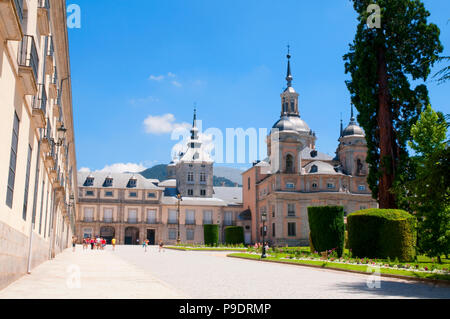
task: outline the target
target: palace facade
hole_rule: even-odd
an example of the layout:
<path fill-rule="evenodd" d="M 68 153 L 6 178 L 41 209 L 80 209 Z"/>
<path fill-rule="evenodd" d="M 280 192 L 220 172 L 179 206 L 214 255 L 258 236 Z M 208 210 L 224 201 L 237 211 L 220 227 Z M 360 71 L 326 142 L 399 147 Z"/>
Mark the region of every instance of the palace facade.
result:
<path fill-rule="evenodd" d="M 112 238 L 116 238 L 118 244 L 137 244 L 148 238 L 151 245 L 162 241 L 166 244 L 175 244 L 178 238 L 184 243 L 199 244 L 204 243 L 203 224 L 218 224 L 220 231 L 219 235 L 221 242 L 224 238 L 224 227 L 235 225 L 242 226 L 246 229 L 248 244 L 251 240 L 250 235 L 251 229 L 249 216 L 242 214 L 242 188 L 213 187 L 213 162 L 209 154 L 205 151 L 199 138 L 195 115 L 194 120 L 191 132 L 191 137 L 187 144 L 187 150 L 167 166 L 168 180 L 145 179 L 142 175 L 122 173 L 116 174 L 99 172 L 85 173 L 78 172 L 79 192 L 77 234 L 79 239 L 94 236 L 102 236 L 110 242 Z"/>
<path fill-rule="evenodd" d="M 0 289 L 31 270 L 42 262 L 52 258 L 70 245 L 75 225 L 74 213 L 77 181 L 74 139 L 68 38 L 66 23 L 66 3 L 62 0 L 51 1 L 45 0 L 0 0 L 0 7 L 0 196 Z"/>
<path fill-rule="evenodd" d="M 341 132 L 335 158 L 318 151 L 315 146 L 317 136 L 300 116 L 298 94 L 292 86 L 293 80 L 290 63 L 291 57 L 288 53 L 287 87 L 281 95 L 281 117 L 274 125 L 267 139 L 268 158 L 255 164 L 243 174 L 243 206 L 251 212 L 252 241 L 262 241 L 263 229 L 265 238 L 273 244 L 294 246 L 309 245 L 309 229 L 307 207 L 312 206 L 335 205 L 344 206 L 346 214 L 361 209 L 377 207 L 377 202 L 372 198 L 367 182 L 368 167 L 366 161 L 367 148 L 364 132 L 357 124 L 353 115 L 353 107 L 349 125 L 344 129 L 341 122 Z"/>

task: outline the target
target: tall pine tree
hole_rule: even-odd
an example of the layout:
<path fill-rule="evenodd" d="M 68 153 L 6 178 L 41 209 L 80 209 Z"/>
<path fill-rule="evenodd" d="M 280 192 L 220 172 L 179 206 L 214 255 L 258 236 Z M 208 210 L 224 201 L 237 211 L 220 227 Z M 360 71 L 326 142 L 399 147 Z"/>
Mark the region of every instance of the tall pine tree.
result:
<path fill-rule="evenodd" d="M 368 180 L 374 198 L 378 199 L 380 208 L 397 208 L 395 195 L 391 192 L 391 188 L 406 164 L 408 158 L 407 143 L 411 138 L 411 127 L 417 120 L 420 113 L 429 102 L 428 91 L 424 83 L 412 88 L 409 79 L 425 81 L 430 73 L 430 69 L 443 49 L 439 39 L 440 32 L 438 26 L 427 22 L 428 12 L 420 0 L 353 0 L 353 6 L 358 15 L 359 22 L 354 40 L 350 47 L 349 53 L 344 56 L 346 74 L 351 73 L 351 80 L 346 83 L 351 95 L 352 101 L 359 112 L 358 121 L 365 130 L 368 148 L 367 162 L 370 168 Z M 380 9 L 380 26 L 369 22 L 377 22 L 370 17 L 373 12 L 368 12 L 369 4 L 376 4 Z"/>

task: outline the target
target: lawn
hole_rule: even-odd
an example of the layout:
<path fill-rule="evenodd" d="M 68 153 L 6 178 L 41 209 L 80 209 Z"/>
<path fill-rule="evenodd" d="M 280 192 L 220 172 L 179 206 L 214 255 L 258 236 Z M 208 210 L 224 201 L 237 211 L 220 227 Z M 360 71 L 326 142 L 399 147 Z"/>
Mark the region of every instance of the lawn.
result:
<path fill-rule="evenodd" d="M 312 265 L 330 269 L 339 269 L 366 272 L 368 265 L 356 265 L 350 264 L 334 263 L 329 261 L 321 260 L 309 260 L 287 259 L 282 259 L 282 257 L 278 255 L 277 257 L 269 257 L 265 260 L 293 264 L 291 263 L 297 264 Z M 385 274 L 399 275 L 417 278 L 435 279 L 444 280 L 450 281 L 450 274 L 444 274 L 430 273 L 415 271 L 396 269 L 384 268 L 380 268 L 380 273 Z M 227 256 L 232 257 L 237 257 L 255 260 L 261 260 L 260 255 L 245 253 L 234 253 Z"/>

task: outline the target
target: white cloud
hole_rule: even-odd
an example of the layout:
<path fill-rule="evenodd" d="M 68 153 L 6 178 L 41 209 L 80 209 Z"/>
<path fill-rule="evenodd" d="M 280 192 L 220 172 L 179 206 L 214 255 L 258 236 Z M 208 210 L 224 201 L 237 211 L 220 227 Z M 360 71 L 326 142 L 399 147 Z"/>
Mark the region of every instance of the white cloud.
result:
<path fill-rule="evenodd" d="M 79 172 L 84 173 L 88 173 L 92 171 L 89 169 L 90 168 L 85 167 L 81 167 L 79 170 Z"/>
<path fill-rule="evenodd" d="M 177 76 L 171 72 L 170 71 L 167 75 L 168 77 L 172 77 L 173 78 Z"/>
<path fill-rule="evenodd" d="M 186 129 L 190 129 L 190 124 L 186 123 L 187 122 L 177 123 L 175 121 L 175 116 L 169 113 L 159 116 L 149 116 L 144 120 L 144 124 L 146 132 L 152 134 L 165 134 L 173 132 L 175 130 Z"/>
<path fill-rule="evenodd" d="M 179 84 L 179 82 L 174 80 L 174 81 L 171 82 L 174 86 L 179 87 L 181 87 L 182 86 L 180 82 Z"/>
<path fill-rule="evenodd" d="M 163 80 L 166 77 L 163 75 L 156 76 L 154 75 L 150 75 L 149 79 L 154 81 L 158 81 L 158 82 Z"/>

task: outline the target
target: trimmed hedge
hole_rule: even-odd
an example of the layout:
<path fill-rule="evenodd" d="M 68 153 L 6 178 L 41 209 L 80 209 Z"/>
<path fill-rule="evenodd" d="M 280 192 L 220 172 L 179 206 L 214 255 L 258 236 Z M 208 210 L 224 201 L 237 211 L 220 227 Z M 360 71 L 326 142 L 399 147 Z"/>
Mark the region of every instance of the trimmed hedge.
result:
<path fill-rule="evenodd" d="M 217 225 L 212 225 L 204 225 L 204 241 L 205 245 L 216 246 L 218 245 L 219 241 L 219 226 Z"/>
<path fill-rule="evenodd" d="M 341 257 L 344 250 L 344 237 L 345 239 L 344 230 L 344 207 L 340 206 L 318 206 L 316 207 L 308 207 L 308 214 L 310 233 L 312 244 L 316 251 L 321 252 L 329 250 L 336 249 L 338 256 Z"/>
<path fill-rule="evenodd" d="M 239 226 L 229 226 L 225 228 L 225 243 L 228 244 L 240 244 L 244 243 L 244 228 Z"/>
<path fill-rule="evenodd" d="M 415 249 L 417 236 L 416 231 L 416 218 L 405 211 L 394 209 L 364 209 L 351 214 L 347 216 L 349 247 L 352 251 L 353 256 L 384 259 L 388 258 L 397 258 L 402 261 L 413 261 L 416 254 Z"/>

